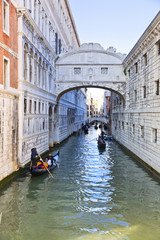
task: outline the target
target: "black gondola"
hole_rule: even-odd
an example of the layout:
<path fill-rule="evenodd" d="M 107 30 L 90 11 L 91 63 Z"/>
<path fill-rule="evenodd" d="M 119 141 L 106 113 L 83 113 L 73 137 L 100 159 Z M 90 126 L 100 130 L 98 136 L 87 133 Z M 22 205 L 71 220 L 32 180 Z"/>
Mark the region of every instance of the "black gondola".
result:
<path fill-rule="evenodd" d="M 46 169 L 47 168 L 43 166 L 45 165 L 39 166 L 33 166 L 30 168 L 30 172 L 32 175 L 33 176 L 38 176 L 43 174 L 47 172 L 52 170 L 56 167 L 57 167 L 57 162 L 59 158 L 59 152 L 54 155 L 53 156 L 54 160 L 53 165 L 49 167 Z"/>
<path fill-rule="evenodd" d="M 106 142 L 99 136 L 98 140 L 97 141 L 98 147 L 101 148 L 105 148 L 106 146 Z"/>

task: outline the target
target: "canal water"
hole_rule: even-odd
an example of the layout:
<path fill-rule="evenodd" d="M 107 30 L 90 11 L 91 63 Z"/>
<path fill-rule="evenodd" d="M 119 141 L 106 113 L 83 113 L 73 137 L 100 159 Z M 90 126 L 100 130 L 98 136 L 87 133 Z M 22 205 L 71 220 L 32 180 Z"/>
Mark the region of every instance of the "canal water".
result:
<path fill-rule="evenodd" d="M 70 239 L 75 240 L 160 240 L 160 184 L 145 170 L 123 151 L 117 143 L 113 142 L 107 142 L 105 151 L 100 151 L 97 147 L 96 138 L 99 130 L 90 127 L 89 134 L 85 135 L 83 133 L 78 136 L 72 136 L 59 147 L 60 152 L 59 167 L 53 170 L 53 181 L 48 174 L 37 177 L 32 177 L 28 172 L 20 176 L 0 191 L 0 214 L 2 213 L 0 225 L 0 240 L 66 240 Z"/>

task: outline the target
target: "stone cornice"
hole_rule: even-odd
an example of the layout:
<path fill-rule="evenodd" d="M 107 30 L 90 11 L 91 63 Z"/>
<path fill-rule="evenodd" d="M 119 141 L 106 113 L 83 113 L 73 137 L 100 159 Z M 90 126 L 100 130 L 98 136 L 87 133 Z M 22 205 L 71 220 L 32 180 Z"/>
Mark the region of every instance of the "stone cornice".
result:
<path fill-rule="evenodd" d="M 35 22 L 31 16 L 29 12 L 26 8 L 17 8 L 17 13 L 19 17 L 21 16 L 25 16 L 26 18 L 29 22 L 35 31 L 39 36 L 41 40 L 42 40 L 45 45 L 49 50 L 54 57 L 55 58 L 58 56 L 56 55 L 48 41 L 47 41 L 45 37 L 39 29 Z"/>
<path fill-rule="evenodd" d="M 137 42 L 129 53 L 126 57 L 123 62 L 124 66 L 126 66 L 130 64 L 130 62 L 131 62 L 145 49 L 158 34 L 160 34 L 160 10 L 153 20 L 145 31 Z"/>
<path fill-rule="evenodd" d="M 2 42 L 0 40 L 0 47 L 1 47 L 5 50 L 11 54 L 15 57 L 18 58 L 18 54 L 15 52 L 10 48 Z"/>
<path fill-rule="evenodd" d="M 74 31 L 78 44 L 78 46 L 80 46 L 80 42 L 78 34 L 75 23 L 72 13 L 68 0 L 65 0 L 66 5 L 67 7 L 68 13 L 70 17 L 71 21 Z"/>

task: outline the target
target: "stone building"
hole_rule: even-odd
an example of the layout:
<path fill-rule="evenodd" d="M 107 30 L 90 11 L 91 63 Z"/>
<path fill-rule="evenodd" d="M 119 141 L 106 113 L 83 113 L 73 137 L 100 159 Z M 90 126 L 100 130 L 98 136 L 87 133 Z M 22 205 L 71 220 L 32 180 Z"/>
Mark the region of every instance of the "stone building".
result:
<path fill-rule="evenodd" d="M 9 1 L 4 0 L 0 2 L 0 180 L 10 174 L 18 168 L 18 161 L 17 163 L 18 155 L 18 100 L 19 96 L 18 89 L 18 40 L 17 31 L 18 27 L 16 7 L 14 1 L 9 0 Z"/>
<path fill-rule="evenodd" d="M 78 35 L 69 5 L 68 0 L 2 0 L 0 3 L 0 62 L 2 67 L 0 69 L 0 180 L 27 163 L 30 160 L 31 148 L 36 146 L 39 153 L 45 152 L 51 146 L 55 143 L 63 141 L 67 137 L 75 131 L 77 131 L 86 118 L 86 100 L 85 89 L 71 91 L 62 95 L 57 104 L 57 98 L 55 86 L 55 63 L 58 58 L 70 49 L 76 49 L 80 44 Z"/>
<path fill-rule="evenodd" d="M 48 148 L 48 146 L 53 146 L 54 143 L 60 142 L 78 129 L 84 120 L 86 108 L 84 91 L 77 90 L 66 93 L 62 96 L 57 105 L 57 96 L 55 90 L 55 62 L 57 57 L 71 49 L 77 48 L 80 44 L 79 39 L 68 1 L 64 0 L 52 0 L 43 1 L 35 0 L 33 1 L 25 0 L 23 1 L 17 1 L 18 27 L 18 43 L 19 67 L 18 76 L 20 97 L 19 106 L 19 163 L 23 166 L 30 158 L 31 148 L 35 146 L 37 147 L 39 153 L 45 152 Z M 76 100 L 81 98 L 81 102 Z M 71 129 L 67 129 L 69 125 Z"/>
<path fill-rule="evenodd" d="M 114 96 L 113 104 L 112 129 L 112 133 L 116 139 L 153 169 L 160 173 L 160 97 L 160 11 L 155 18 L 132 49 L 123 62 L 124 67 L 124 71 L 126 75 L 126 85 L 125 102 L 117 95 Z"/>

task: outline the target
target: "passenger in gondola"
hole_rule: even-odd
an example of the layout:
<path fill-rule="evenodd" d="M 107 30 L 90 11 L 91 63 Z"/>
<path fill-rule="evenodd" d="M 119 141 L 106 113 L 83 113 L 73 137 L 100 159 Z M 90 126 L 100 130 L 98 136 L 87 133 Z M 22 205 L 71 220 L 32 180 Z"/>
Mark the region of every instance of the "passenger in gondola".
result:
<path fill-rule="evenodd" d="M 35 165 L 37 155 L 38 156 L 39 155 L 36 148 L 35 147 L 31 149 L 31 160 L 32 166 Z"/>
<path fill-rule="evenodd" d="M 50 153 L 47 158 L 47 160 L 48 166 L 52 166 L 54 162 L 54 159 L 52 155 Z"/>

